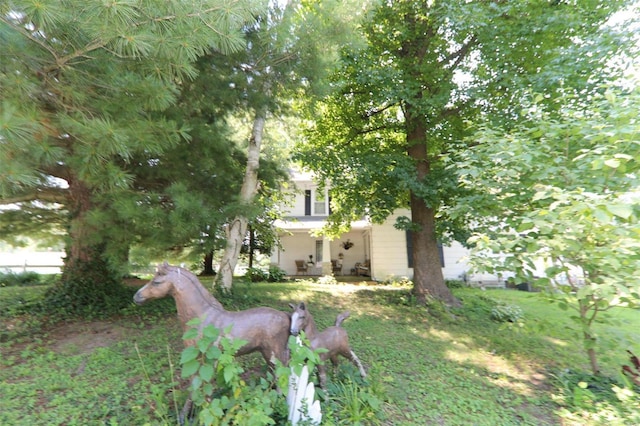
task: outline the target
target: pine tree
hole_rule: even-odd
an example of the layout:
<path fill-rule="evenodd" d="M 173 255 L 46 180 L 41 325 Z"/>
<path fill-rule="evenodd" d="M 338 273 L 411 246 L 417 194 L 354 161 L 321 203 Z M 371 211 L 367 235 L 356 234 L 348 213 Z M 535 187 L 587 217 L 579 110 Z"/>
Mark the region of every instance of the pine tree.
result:
<path fill-rule="evenodd" d="M 106 2 L 81 0 L 32 2 L 16 0 L 0 4 L 0 41 L 3 47 L 0 56 L 0 203 L 22 206 L 22 212 L 45 207 L 49 213 L 57 214 L 68 238 L 62 283 L 78 283 L 68 295 L 82 302 L 79 293 L 91 294 L 97 285 L 114 282 L 114 272 L 105 254 L 121 251 L 122 245 L 114 249 L 109 233 L 103 231 L 114 224 L 106 211 L 136 189 L 135 160 L 160 167 L 157 156 L 188 137 L 186 130 L 157 114 L 174 103 L 181 83 L 197 76 L 194 61 L 207 52 L 227 53 L 244 47 L 242 28 L 260 10 L 254 1 L 225 2 L 221 1 Z M 86 280 L 86 271 L 100 271 L 107 276 Z"/>

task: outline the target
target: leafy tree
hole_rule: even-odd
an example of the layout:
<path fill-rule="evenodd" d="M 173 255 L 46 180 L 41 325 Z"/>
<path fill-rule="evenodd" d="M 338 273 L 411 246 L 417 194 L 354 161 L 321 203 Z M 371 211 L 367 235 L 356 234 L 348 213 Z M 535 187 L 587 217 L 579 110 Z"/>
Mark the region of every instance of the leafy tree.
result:
<path fill-rule="evenodd" d="M 246 139 L 247 159 L 242 185 L 236 198 L 238 214 L 225 224 L 226 247 L 221 260 L 216 282 L 224 289 L 231 289 L 233 273 L 246 237 L 249 223 L 260 209 L 255 200 L 260 188 L 261 152 L 267 121 L 289 114 L 293 98 L 312 91 L 322 83 L 322 77 L 326 72 L 326 64 L 332 57 L 323 53 L 331 50 L 336 40 L 343 41 L 349 27 L 337 25 L 331 28 L 327 23 L 335 23 L 341 15 L 337 11 L 338 4 L 315 1 L 292 1 L 282 4 L 273 2 L 266 12 L 258 17 L 255 23 L 246 27 L 247 49 L 227 57 L 228 61 L 211 64 L 217 73 L 226 78 L 219 80 L 233 99 L 232 104 L 237 115 L 246 114 L 251 116 L 250 131 Z"/>
<path fill-rule="evenodd" d="M 563 307 L 575 311 L 574 318 L 580 328 L 592 371 L 599 373 L 596 351 L 597 335 L 593 328 L 594 322 L 601 318 L 601 313 L 614 307 L 639 305 L 640 299 L 640 280 L 637 275 L 640 264 L 640 254 L 637 249 L 640 242 L 640 200 L 637 188 L 640 169 L 640 125 L 637 120 L 637 112 L 640 105 L 640 91 L 629 93 L 608 92 L 595 96 L 586 109 L 577 107 L 574 100 L 567 100 L 570 106 L 561 110 L 560 118 L 553 119 L 533 103 L 519 125 L 507 134 L 487 127 L 478 134 L 477 145 L 465 153 L 466 160 L 457 164 L 458 171 L 464 184 L 474 190 L 474 202 L 487 215 L 473 238 L 478 250 L 476 262 L 480 268 L 496 272 L 515 272 L 519 280 L 525 280 L 548 290 L 549 296 Z"/>
<path fill-rule="evenodd" d="M 333 231 L 338 232 L 352 220 L 366 215 L 378 223 L 400 207 L 411 207 L 411 219 L 403 218 L 397 225 L 413 232 L 414 293 L 423 304 L 429 294 L 451 305 L 459 304 L 444 283 L 438 255 L 438 242 L 452 237 L 464 241 L 468 218 L 448 214 L 459 193 L 455 174 L 446 169 L 447 161 L 456 161 L 456 154 L 468 148 L 469 123 L 484 115 L 505 126 L 516 123 L 524 91 L 539 89 L 552 100 L 563 92 L 565 82 L 571 80 L 575 87 L 588 88 L 598 83 L 600 76 L 588 70 L 598 69 L 615 49 L 614 37 L 592 37 L 604 31 L 600 25 L 625 2 L 506 1 L 462 1 L 441 2 L 400 0 L 380 3 L 362 26 L 366 49 L 344 49 L 341 68 L 333 76 L 334 92 L 315 105 L 315 121 L 305 142 L 299 146 L 298 158 L 332 185 Z M 557 107 L 550 101 L 545 107 Z"/>
<path fill-rule="evenodd" d="M 78 283 L 68 292 L 69 297 L 92 292 L 91 286 L 111 285 L 114 270 L 107 268 L 107 252 L 122 256 L 123 240 L 128 240 L 126 226 L 131 226 L 131 191 L 135 191 L 134 158 L 152 166 L 160 154 L 188 137 L 185 130 L 172 121 L 160 118 L 158 113 L 175 102 L 180 82 L 196 77 L 195 59 L 208 51 L 230 52 L 243 47 L 242 25 L 253 18 L 260 6 L 254 2 L 237 1 L 227 5 L 217 1 L 113 2 L 84 1 L 40 2 L 16 0 L 0 4 L 0 38 L 3 47 L 0 65 L 0 87 L 2 106 L 0 117 L 0 199 L 3 204 L 55 207 L 68 236 L 67 253 L 62 281 Z M 93 270 L 108 274 L 91 280 L 82 275 Z M 120 215 L 112 214 L 118 206 L 130 207 Z M 145 205 L 136 203 L 139 211 Z"/>

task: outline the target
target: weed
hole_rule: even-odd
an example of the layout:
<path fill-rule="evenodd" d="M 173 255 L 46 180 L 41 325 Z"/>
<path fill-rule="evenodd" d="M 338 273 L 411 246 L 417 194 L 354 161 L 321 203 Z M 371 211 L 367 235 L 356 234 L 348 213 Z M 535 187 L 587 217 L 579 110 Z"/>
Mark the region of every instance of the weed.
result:
<path fill-rule="evenodd" d="M 350 379 L 345 382 L 338 383 L 332 396 L 331 399 L 336 405 L 334 409 L 338 419 L 337 424 L 348 425 L 377 425 L 381 424 L 381 420 L 380 416 L 381 412 L 382 402 L 377 396 L 371 393 Z"/>

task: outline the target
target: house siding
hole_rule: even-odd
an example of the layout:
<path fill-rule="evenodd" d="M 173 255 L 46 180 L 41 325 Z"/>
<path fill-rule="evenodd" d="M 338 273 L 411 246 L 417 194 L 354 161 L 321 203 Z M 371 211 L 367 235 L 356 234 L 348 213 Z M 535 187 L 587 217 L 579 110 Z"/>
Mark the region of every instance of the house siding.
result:
<path fill-rule="evenodd" d="M 373 224 L 371 231 L 371 240 L 372 278 L 381 281 L 395 277 L 412 277 L 412 270 L 408 266 L 408 258 L 407 254 L 405 232 L 395 228 L 394 225 L 398 217 L 403 215 L 401 211 L 387 218 L 383 224 Z"/>
<path fill-rule="evenodd" d="M 355 264 L 371 260 L 371 278 L 380 282 L 388 279 L 405 277 L 412 279 L 414 269 L 409 267 L 407 248 L 406 231 L 394 228 L 397 218 L 401 216 L 411 217 L 409 209 L 401 209 L 389 217 L 381 224 L 373 224 L 363 221 L 354 224 L 351 230 L 332 241 L 319 236 L 313 236 L 312 232 L 322 227 L 327 216 L 305 215 L 305 191 L 311 191 L 311 202 L 313 203 L 317 186 L 310 175 L 294 174 L 293 179 L 296 189 L 296 194 L 293 204 L 287 208 L 289 221 L 283 221 L 283 231 L 280 236 L 282 247 L 272 254 L 271 263 L 278 266 L 290 275 L 297 275 L 295 263 L 297 259 L 308 261 L 309 255 L 313 255 L 314 264 L 308 275 L 321 275 L 330 271 L 330 260 L 339 258 L 339 254 L 343 254 L 343 264 L 342 275 L 348 275 L 354 273 Z M 442 271 L 445 279 L 465 279 L 471 284 L 486 286 L 503 285 L 504 280 L 494 275 L 486 274 L 470 274 L 467 259 L 470 251 L 457 242 L 453 242 L 442 249 L 444 265 Z M 317 241 L 322 241 L 323 245 L 329 244 L 331 259 L 324 259 L 322 264 L 317 262 Z M 354 244 L 349 250 L 345 250 L 342 245 L 348 239 Z"/>

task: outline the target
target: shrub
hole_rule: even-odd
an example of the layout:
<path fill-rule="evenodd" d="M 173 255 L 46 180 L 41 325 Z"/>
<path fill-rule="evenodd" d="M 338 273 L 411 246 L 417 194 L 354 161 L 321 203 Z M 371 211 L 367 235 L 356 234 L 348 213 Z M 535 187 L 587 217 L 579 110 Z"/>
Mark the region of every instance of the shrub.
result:
<path fill-rule="evenodd" d="M 274 265 L 270 265 L 268 271 L 265 271 L 264 269 L 257 267 L 248 268 L 245 276 L 252 282 L 279 282 L 283 281 L 286 275 L 285 271 Z"/>
<path fill-rule="evenodd" d="M 623 388 L 615 379 L 604 376 L 597 376 L 583 372 L 566 369 L 552 376 L 559 392 L 553 396 L 554 401 L 562 407 L 558 412 L 561 418 L 575 423 L 588 424 L 640 424 L 640 396 L 638 388 L 627 382 Z"/>
<path fill-rule="evenodd" d="M 104 318 L 117 313 L 122 309 L 130 305 L 135 290 L 124 286 L 114 275 L 103 261 L 98 261 L 80 263 L 76 265 L 66 267 L 65 275 L 52 287 L 48 290 L 41 307 L 45 313 L 58 315 L 65 317 L 83 316 L 89 318 Z"/>
<path fill-rule="evenodd" d="M 0 287 L 18 286 L 41 285 L 41 278 L 39 274 L 35 272 L 29 271 L 18 273 L 9 272 L 4 273 L 0 273 Z"/>
<path fill-rule="evenodd" d="M 502 304 L 498 304 L 492 308 L 491 313 L 491 318 L 499 322 L 508 322 L 515 323 L 519 322 L 524 318 L 524 314 L 522 310 L 519 306 L 515 305 Z"/>
<path fill-rule="evenodd" d="M 283 281 L 286 275 L 286 272 L 282 269 L 278 267 L 275 265 L 271 265 L 269 268 L 268 277 L 268 281 L 271 282 L 279 282 Z"/>
<path fill-rule="evenodd" d="M 455 289 L 467 287 L 467 285 L 463 280 L 453 279 L 446 279 L 445 282 L 446 286 L 451 289 Z"/>
<path fill-rule="evenodd" d="M 260 268 L 256 267 L 251 267 L 253 268 L 248 268 L 245 275 L 248 277 L 251 282 L 262 282 L 267 281 L 269 277 L 269 273 Z"/>

